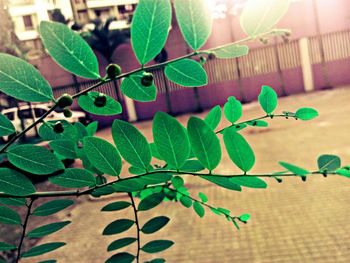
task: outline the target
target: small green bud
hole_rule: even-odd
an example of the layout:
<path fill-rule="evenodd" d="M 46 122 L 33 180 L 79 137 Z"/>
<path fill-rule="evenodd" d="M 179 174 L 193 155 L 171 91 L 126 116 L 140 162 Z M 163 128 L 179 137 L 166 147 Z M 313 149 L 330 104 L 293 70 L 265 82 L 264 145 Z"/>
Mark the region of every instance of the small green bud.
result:
<path fill-rule="evenodd" d="M 154 77 L 153 79 L 153 74 L 148 72 L 145 72 L 144 71 L 143 76 L 141 80 L 141 84 L 144 86 L 148 87 L 152 85 L 153 83 Z"/>
<path fill-rule="evenodd" d="M 73 117 L 72 116 L 73 114 L 71 110 L 67 107 L 65 107 L 63 111 L 64 116 L 67 118 Z"/>
<path fill-rule="evenodd" d="M 115 64 L 109 64 L 106 69 L 107 75 L 108 78 L 110 79 L 114 79 L 121 74 L 121 67 L 119 65 Z"/>
<path fill-rule="evenodd" d="M 73 100 L 72 96 L 66 93 L 64 94 L 60 97 L 59 98 L 57 102 L 58 106 L 61 108 L 63 108 L 71 106 L 73 104 Z"/>
<path fill-rule="evenodd" d="M 200 59 L 200 64 L 203 65 L 206 63 L 207 59 L 205 57 L 201 56 Z"/>
<path fill-rule="evenodd" d="M 107 99 L 106 95 L 102 93 L 101 93 L 97 96 L 99 97 L 96 97 L 94 101 L 94 105 L 97 107 L 104 107 L 106 105 Z"/>
<path fill-rule="evenodd" d="M 64 128 L 63 124 L 59 121 L 55 123 L 53 127 L 53 129 L 55 133 L 63 133 L 64 129 Z"/>

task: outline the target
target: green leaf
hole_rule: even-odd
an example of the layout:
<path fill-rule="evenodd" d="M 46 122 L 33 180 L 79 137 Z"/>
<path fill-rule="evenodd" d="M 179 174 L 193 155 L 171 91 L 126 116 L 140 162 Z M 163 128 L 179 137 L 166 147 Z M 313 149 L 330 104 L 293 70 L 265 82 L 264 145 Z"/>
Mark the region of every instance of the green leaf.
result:
<path fill-rule="evenodd" d="M 24 258 L 37 256 L 48 253 L 66 245 L 66 243 L 62 242 L 51 242 L 53 243 L 48 243 L 36 246 L 23 253 L 22 256 Z"/>
<path fill-rule="evenodd" d="M 163 200 L 165 196 L 164 197 L 164 193 L 155 193 L 151 195 L 146 197 L 145 199 L 141 200 L 141 201 L 138 206 L 138 211 L 146 211 L 151 209 L 159 205 Z"/>
<path fill-rule="evenodd" d="M 92 173 L 90 171 L 82 169 L 76 168 L 68 168 L 62 174 L 56 175 L 58 176 L 49 177 L 49 181 L 54 184 L 62 187 L 69 188 L 77 188 L 90 187 L 95 185 L 96 184 L 96 180 Z"/>
<path fill-rule="evenodd" d="M 204 86 L 208 84 L 208 78 L 206 73 L 201 64 L 193 60 L 189 59 L 181 59 L 181 60 L 168 64 L 165 68 L 164 72 L 167 78 L 171 81 L 182 86 L 189 87 L 197 87 Z"/>
<path fill-rule="evenodd" d="M 48 216 L 56 213 L 67 208 L 68 207 L 74 204 L 74 201 L 67 199 L 60 199 L 56 200 L 53 200 L 45 203 L 41 205 L 34 210 L 32 214 L 36 216 Z"/>
<path fill-rule="evenodd" d="M 165 250 L 171 247 L 174 243 L 173 241 L 167 240 L 156 240 L 146 243 L 141 249 L 141 250 L 147 253 L 157 253 Z"/>
<path fill-rule="evenodd" d="M 240 18 L 240 23 L 242 28 L 246 34 L 252 37 L 255 37 L 260 34 L 268 31 L 273 28 L 284 15 L 287 11 L 289 6 L 290 0 L 267 0 L 263 1 L 259 0 L 250 0 L 246 3 Z"/>
<path fill-rule="evenodd" d="M 151 151 L 153 157 L 159 160 L 163 160 L 163 158 L 159 153 L 157 148 L 154 142 L 152 143 L 150 143 L 150 147 Z"/>
<path fill-rule="evenodd" d="M 21 224 L 21 219 L 19 214 L 15 211 L 11 209 L 6 207 L 0 206 L 0 223 L 6 224 L 19 225 Z"/>
<path fill-rule="evenodd" d="M 114 241 L 108 246 L 107 250 L 108 252 L 122 248 L 131 244 L 135 242 L 138 239 L 131 237 L 125 237 L 127 238 L 122 238 Z M 118 261 L 112 261 L 115 262 L 120 262 Z"/>
<path fill-rule="evenodd" d="M 131 28 L 131 41 L 134 52 L 140 64 L 143 65 L 151 60 L 160 53 L 165 44 L 171 24 L 171 5 L 169 0 L 140 0 L 134 13 L 133 16 Z"/>
<path fill-rule="evenodd" d="M 181 168 L 182 171 L 193 172 L 198 172 L 203 170 L 206 168 L 197 160 L 187 160 L 183 166 Z"/>
<path fill-rule="evenodd" d="M 91 48 L 83 39 L 79 34 L 69 29 L 67 25 L 55 22 L 41 21 L 39 29 L 44 46 L 55 61 L 62 67 L 68 71 L 81 77 L 91 79 L 98 79 L 100 78 L 97 58 L 96 57 Z"/>
<path fill-rule="evenodd" d="M 165 113 L 161 112 L 157 112 L 153 120 L 153 126 L 152 128 L 153 132 L 154 142 L 159 153 L 165 161 L 173 167 L 178 169 L 183 165 L 189 156 L 190 150 L 190 145 L 188 137 L 185 129 L 176 119 Z"/>
<path fill-rule="evenodd" d="M 10 120 L 2 114 L 0 112 L 0 137 L 12 134 L 16 131 L 15 128 Z"/>
<path fill-rule="evenodd" d="M 241 177 L 234 177 L 230 178 L 230 181 L 238 185 L 247 187 L 252 188 L 267 188 L 267 186 L 266 182 L 261 179 L 256 177 L 247 176 L 243 176 Z"/>
<path fill-rule="evenodd" d="M 241 191 L 241 187 L 238 185 L 232 182 L 231 182 L 229 177 L 221 176 L 200 176 L 200 177 L 213 183 L 217 185 L 225 188 L 230 190 Z"/>
<path fill-rule="evenodd" d="M 34 174 L 43 175 L 50 174 L 57 171 L 65 169 L 63 163 L 52 153 L 47 149 L 43 147 L 39 146 L 31 145 L 20 145 L 10 149 L 7 153 L 8 159 L 10 163 L 23 170 Z"/>
<path fill-rule="evenodd" d="M 163 228 L 166 224 L 167 225 L 170 220 L 168 217 L 164 216 L 161 216 L 150 219 L 148 222 L 147 221 L 141 229 L 141 231 L 145 234 L 151 234 L 156 232 Z"/>
<path fill-rule="evenodd" d="M 350 172 L 348 168 L 340 168 L 342 169 L 337 169 L 336 172 L 338 174 L 345 177 L 350 178 Z"/>
<path fill-rule="evenodd" d="M 143 176 L 139 178 L 138 178 L 140 182 L 144 184 L 144 185 L 157 184 L 168 182 L 172 177 L 172 175 L 168 173 L 158 173 L 156 174 L 150 174 Z"/>
<path fill-rule="evenodd" d="M 139 191 L 143 189 L 145 185 L 144 184 L 139 178 L 135 178 L 133 179 L 125 180 L 114 183 L 112 186 L 115 192 L 132 192 Z"/>
<path fill-rule="evenodd" d="M 310 120 L 316 118 L 318 116 L 318 112 L 315 109 L 311 108 L 301 108 L 296 111 L 295 116 L 296 117 L 302 120 L 307 121 L 305 120 Z"/>
<path fill-rule="evenodd" d="M 185 195 L 182 195 L 180 199 L 179 200 L 182 205 L 187 208 L 191 207 L 192 205 L 192 199 Z"/>
<path fill-rule="evenodd" d="M 39 263 L 55 263 L 58 261 L 56 260 L 46 260 L 38 262 Z"/>
<path fill-rule="evenodd" d="M 120 156 L 116 148 L 110 143 L 102 139 L 95 137 L 85 137 L 83 140 L 83 149 L 85 152 L 89 161 L 102 172 L 109 175 L 115 176 L 119 176 L 122 166 L 122 161 Z"/>
<path fill-rule="evenodd" d="M 244 137 L 232 129 L 226 129 L 224 132 L 224 137 L 223 137 L 226 149 L 228 153 L 230 158 L 242 171 L 247 172 L 252 168 L 255 162 L 255 156 L 253 150 L 244 138 Z"/>
<path fill-rule="evenodd" d="M 0 198 L 0 204 L 2 204 L 14 206 L 24 206 L 26 203 L 26 199 L 24 198 L 12 198 L 7 197 L 3 198 Z"/>
<path fill-rule="evenodd" d="M 125 252 L 121 252 L 121 253 L 116 254 L 109 258 L 105 263 L 129 263 L 133 262 L 136 257 L 133 255 L 129 253 Z"/>
<path fill-rule="evenodd" d="M 34 186 L 30 180 L 25 176 L 18 172 L 7 168 L 0 168 L 0 192 L 7 194 L 18 196 L 24 196 L 29 195 L 35 192 L 36 191 Z"/>
<path fill-rule="evenodd" d="M 198 195 L 203 203 L 206 203 L 208 200 L 207 196 L 203 193 L 201 191 Z"/>
<path fill-rule="evenodd" d="M 295 175 L 300 175 L 302 176 L 310 174 L 310 172 L 305 169 L 299 167 L 285 162 L 280 162 L 278 163 L 292 173 L 297 174 Z"/>
<path fill-rule="evenodd" d="M 242 214 L 239 218 L 241 219 L 239 220 L 246 222 L 250 219 L 250 215 L 248 214 Z"/>
<path fill-rule="evenodd" d="M 142 74 L 138 73 L 129 76 L 124 79 L 121 84 L 120 88 L 123 94 L 128 97 L 136 101 L 145 102 L 155 101 L 156 99 L 157 93 L 157 89 L 153 82 L 152 85 L 148 86 L 144 86 L 141 81 L 142 79 Z"/>
<path fill-rule="evenodd" d="M 157 258 L 146 262 L 143 263 L 165 263 L 165 259 L 161 258 Z"/>
<path fill-rule="evenodd" d="M 231 122 L 232 123 L 234 123 L 241 118 L 242 114 L 242 106 L 240 101 L 236 100 L 236 98 L 232 96 L 230 96 L 224 106 L 224 114 L 227 120 Z"/>
<path fill-rule="evenodd" d="M 222 47 L 217 48 L 210 50 L 210 51 L 214 53 L 217 58 L 222 59 L 226 59 L 240 57 L 248 54 L 249 50 L 248 46 L 244 45 L 232 44 L 228 45 L 226 45 Z"/>
<path fill-rule="evenodd" d="M 259 102 L 262 108 L 267 114 L 271 114 L 276 109 L 278 101 L 276 92 L 270 87 L 268 86 L 262 86 L 261 92 L 260 93 L 258 97 Z"/>
<path fill-rule="evenodd" d="M 217 136 L 211 128 L 202 120 L 196 117 L 191 117 L 189 120 L 187 125 L 189 137 L 193 152 L 198 159 L 201 164 L 205 167 L 211 171 L 216 168 L 219 163 L 221 159 L 221 151 L 220 142 Z"/>
<path fill-rule="evenodd" d="M 16 249 L 16 246 L 6 243 L 2 242 L 0 242 L 0 251 L 4 251 Z"/>
<path fill-rule="evenodd" d="M 97 132 L 98 126 L 98 122 L 96 121 L 94 121 L 90 123 L 86 126 L 86 128 L 88 135 L 88 136 L 92 136 Z"/>
<path fill-rule="evenodd" d="M 132 125 L 124 121 L 118 120 L 114 120 L 112 127 L 112 133 L 113 139 L 118 150 L 122 157 L 129 163 L 134 166 L 147 170 L 151 160 L 151 153 L 149 145 L 145 137 Z"/>
<path fill-rule="evenodd" d="M 217 105 L 211 109 L 207 115 L 204 120 L 209 126 L 212 130 L 215 130 L 219 124 L 221 120 L 222 114 L 222 113 L 220 105 Z"/>
<path fill-rule="evenodd" d="M 55 140 L 50 142 L 49 143 L 50 148 L 57 153 L 69 159 L 76 159 L 77 157 L 77 155 L 75 151 L 76 144 L 72 140 L 60 139 L 59 140 Z"/>
<path fill-rule="evenodd" d="M 106 98 L 106 104 L 103 106 L 96 106 L 94 102 L 95 102 L 95 99 L 102 93 L 94 91 L 91 91 L 86 94 L 79 97 L 78 102 L 79 106 L 85 111 L 96 115 L 109 116 L 120 114 L 122 112 L 122 108 L 121 104 L 108 95 L 103 94 Z"/>
<path fill-rule="evenodd" d="M 54 99 L 52 90 L 49 84 L 41 75 L 38 70 L 36 70 L 34 66 L 28 63 L 23 60 L 8 54 L 0 53 L 0 91 L 10 96 L 20 100 L 32 102 L 48 102 Z"/>
<path fill-rule="evenodd" d="M 107 205 L 102 208 L 101 211 L 118 211 L 126 208 L 132 205 L 131 204 L 131 203 L 124 201 L 117 201 L 119 202 L 114 202 Z"/>
<path fill-rule="evenodd" d="M 338 156 L 334 155 L 330 155 L 326 154 L 327 155 L 322 155 L 318 158 L 317 163 L 318 161 L 318 167 L 320 171 L 324 171 L 331 172 L 336 170 L 341 167 L 341 160 Z"/>
<path fill-rule="evenodd" d="M 106 226 L 106 227 L 103 231 L 103 235 L 112 235 L 121 233 L 128 230 L 129 229 L 135 224 L 135 221 L 128 219 L 119 219 L 115 221 Z"/>
<path fill-rule="evenodd" d="M 39 132 L 38 130 L 39 135 L 43 140 L 47 141 L 56 140 L 60 139 L 71 140 L 75 142 L 78 140 L 78 133 L 77 128 L 67 121 L 65 120 L 59 120 L 62 124 L 64 129 L 62 133 L 58 133 L 54 131 L 53 127 L 57 121 L 52 121 L 44 122 L 39 128 Z"/>
<path fill-rule="evenodd" d="M 184 185 L 184 181 L 182 177 L 178 176 L 173 176 L 175 177 L 172 177 L 171 181 L 173 186 L 174 186 L 175 189 L 177 189 L 183 186 Z"/>
<path fill-rule="evenodd" d="M 245 123 L 248 125 L 258 127 L 268 127 L 268 123 L 266 121 L 260 120 L 256 120 L 254 121 L 249 121 Z"/>
<path fill-rule="evenodd" d="M 211 33 L 213 20 L 212 19 L 212 13 L 210 8 L 208 5 L 208 1 L 204 0 L 175 0 L 174 3 L 176 13 L 176 17 L 181 31 L 184 38 L 187 43 L 193 50 L 197 50 L 203 46 L 209 37 L 210 33 Z"/>
<path fill-rule="evenodd" d="M 194 202 L 193 204 L 193 208 L 195 212 L 196 212 L 198 216 L 202 218 L 203 216 L 204 218 L 205 212 L 205 211 L 202 205 L 198 202 Z"/>
<path fill-rule="evenodd" d="M 78 139 L 79 141 L 85 137 L 89 135 L 88 134 L 86 127 L 84 126 L 85 125 L 79 122 L 75 122 L 77 123 L 74 123 L 74 127 L 76 128 L 78 136 Z"/>
<path fill-rule="evenodd" d="M 45 225 L 34 229 L 27 234 L 27 237 L 33 238 L 37 238 L 49 235 L 56 232 L 60 230 L 72 222 L 68 221 L 64 221 L 62 222 L 57 222 Z"/>

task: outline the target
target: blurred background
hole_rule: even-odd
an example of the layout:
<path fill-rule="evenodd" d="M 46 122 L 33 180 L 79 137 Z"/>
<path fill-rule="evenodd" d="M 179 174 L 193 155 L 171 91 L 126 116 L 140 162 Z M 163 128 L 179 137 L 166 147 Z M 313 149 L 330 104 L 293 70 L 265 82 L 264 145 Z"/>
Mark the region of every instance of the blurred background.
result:
<path fill-rule="evenodd" d="M 293 111 L 302 106 L 315 107 L 321 116 L 309 123 L 291 120 L 271 120 L 268 128 L 252 128 L 242 131 L 256 152 L 257 162 L 253 172 L 268 172 L 280 170 L 277 161 L 288 161 L 312 170 L 316 167 L 317 157 L 322 154 L 336 154 L 342 157 L 344 164 L 350 164 L 350 150 L 348 132 L 350 128 L 350 0 L 293 0 L 289 10 L 276 27 L 291 29 L 291 36 L 283 39 L 279 37 L 258 40 L 249 44 L 250 51 L 247 56 L 225 60 L 210 57 L 204 66 L 209 76 L 209 86 L 197 88 L 184 88 L 168 81 L 161 70 L 153 71 L 158 92 L 156 101 L 147 103 L 135 102 L 122 95 L 119 89 L 120 81 L 111 82 L 98 89 L 116 99 L 123 105 L 123 114 L 111 117 L 87 115 L 84 119 L 101 121 L 98 136 L 111 140 L 109 127 L 114 118 L 119 118 L 133 122 L 152 141 L 150 120 L 156 111 L 164 111 L 176 116 L 185 125 L 190 113 L 204 117 L 207 110 L 218 104 L 223 105 L 229 96 L 234 96 L 244 103 L 244 120 L 262 115 L 256 100 L 262 84 L 274 87 L 280 98 L 278 111 Z M 163 255 L 171 262 L 350 262 L 350 244 L 348 219 L 350 215 L 349 181 L 344 178 L 330 178 L 316 177 L 304 182 L 293 177 L 280 184 L 271 179 L 268 190 L 245 189 L 242 193 L 220 190 L 207 183 L 192 179 L 185 181 L 193 193 L 202 192 L 207 194 L 211 203 L 231 210 L 235 213 L 251 213 L 252 220 L 238 232 L 225 219 L 209 213 L 204 219 L 200 219 L 191 211 L 174 204 L 164 204 L 144 218 L 150 217 L 157 213 L 171 216 L 173 222 L 159 234 L 175 241 L 176 245 Z M 76 93 L 94 83 L 74 76 L 60 68 L 45 52 L 37 31 L 40 20 L 52 20 L 66 24 L 84 37 L 98 56 L 101 74 L 105 74 L 105 67 L 110 63 L 118 63 L 125 72 L 139 67 L 130 44 L 130 23 L 138 1 L 124 0 L 0 0 L 0 51 L 21 57 L 33 64 L 51 84 L 56 98 L 64 93 Z M 71 218 L 73 225 L 59 233 L 69 245 L 52 254 L 58 258 L 58 262 L 101 262 L 109 256 L 104 248 L 112 241 L 100 234 L 103 227 L 118 215 L 100 215 L 99 210 L 111 199 L 79 199 L 80 205 L 58 217 Z M 235 41 L 246 37 L 239 24 L 239 16 L 245 4 L 245 0 L 208 0 L 214 19 L 213 32 L 204 49 Z M 20 119 L 19 126 L 25 127 L 27 121 L 41 115 L 47 108 L 36 105 L 26 105 L 0 93 L 0 110 L 11 120 Z M 168 40 L 165 47 L 152 63 L 163 62 L 192 52 L 183 40 L 174 15 Z M 223 162 L 216 172 L 225 174 L 237 171 L 224 154 Z M 13 230 L 0 230 L 1 238 Z M 48 236 L 45 241 L 55 240 L 55 236 Z M 79 111 L 79 106 L 75 103 L 72 108 Z"/>

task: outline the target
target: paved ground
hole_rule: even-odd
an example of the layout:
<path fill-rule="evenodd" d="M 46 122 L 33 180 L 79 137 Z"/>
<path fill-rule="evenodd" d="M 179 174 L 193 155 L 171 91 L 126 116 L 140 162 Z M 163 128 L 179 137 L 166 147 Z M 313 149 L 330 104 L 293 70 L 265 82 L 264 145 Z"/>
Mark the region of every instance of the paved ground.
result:
<path fill-rule="evenodd" d="M 214 215 L 208 211 L 205 219 L 199 219 L 192 211 L 177 204 L 164 204 L 152 211 L 152 215 L 169 215 L 172 219 L 171 223 L 153 237 L 175 240 L 176 246 L 158 256 L 165 256 L 168 262 L 190 263 L 243 262 L 254 263 L 311 262 L 350 262 L 350 226 L 348 222 L 350 215 L 350 179 L 338 177 L 329 178 L 315 177 L 310 179 L 305 183 L 297 178 L 286 179 L 282 185 L 268 179 L 269 186 L 267 190 L 244 189 L 242 193 L 219 189 L 197 179 L 186 180 L 194 193 L 201 191 L 207 194 L 211 203 L 217 206 L 226 207 L 237 214 L 244 212 L 251 213 L 252 219 L 247 225 L 243 225 L 240 232 L 236 231 L 233 226 L 222 217 Z M 350 164 L 350 146 L 349 142 L 350 118 L 350 89 L 339 89 L 284 98 L 280 100 L 279 111 L 291 111 L 303 106 L 316 107 L 321 115 L 317 120 L 307 122 L 279 119 L 272 120 L 269 128 L 255 128 L 247 129 L 243 133 L 254 148 L 257 160 L 254 172 L 265 172 L 281 169 L 277 166 L 278 161 L 287 161 L 311 169 L 315 169 L 318 155 L 328 153 L 340 155 L 345 163 Z M 103 237 L 101 232 L 105 225 L 121 216 L 132 217 L 131 213 L 126 210 L 109 214 L 102 214 L 98 211 L 106 204 L 118 198 L 102 199 L 97 201 L 85 200 L 67 215 L 63 213 L 58 216 L 73 221 L 72 225 L 59 233 L 48 237 L 41 242 L 56 241 L 66 241 L 67 246 L 49 255 L 61 262 L 89 263 L 102 262 L 112 254 L 108 254 L 105 249 L 112 240 L 120 237 Z M 256 102 L 244 106 L 244 119 L 263 115 Z M 228 173 L 236 170 L 225 154 L 222 164 L 215 172 Z M 151 139 L 151 122 L 144 122 L 136 125 Z M 111 139 L 108 129 L 98 135 Z M 184 123 L 189 119 L 187 115 L 178 118 Z M 143 261 L 153 257 L 142 254 Z M 142 243 L 151 238 L 142 236 Z M 132 228 L 128 234 L 132 235 L 136 232 Z M 151 215 L 146 213 L 143 222 Z M 49 259 L 48 256 L 39 259 Z"/>

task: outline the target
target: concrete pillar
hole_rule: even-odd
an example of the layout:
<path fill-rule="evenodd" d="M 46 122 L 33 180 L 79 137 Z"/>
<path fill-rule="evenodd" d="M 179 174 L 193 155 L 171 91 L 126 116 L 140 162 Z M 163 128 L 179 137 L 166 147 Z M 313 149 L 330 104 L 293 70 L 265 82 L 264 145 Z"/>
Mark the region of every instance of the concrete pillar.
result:
<path fill-rule="evenodd" d="M 312 66 L 310 57 L 309 46 L 309 41 L 306 37 L 299 39 L 299 47 L 301 63 L 303 78 L 304 88 L 306 92 L 309 92 L 314 90 L 314 86 L 313 75 Z"/>

